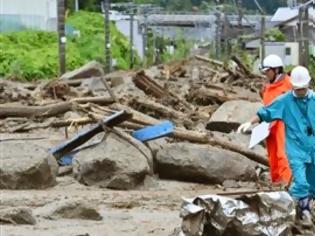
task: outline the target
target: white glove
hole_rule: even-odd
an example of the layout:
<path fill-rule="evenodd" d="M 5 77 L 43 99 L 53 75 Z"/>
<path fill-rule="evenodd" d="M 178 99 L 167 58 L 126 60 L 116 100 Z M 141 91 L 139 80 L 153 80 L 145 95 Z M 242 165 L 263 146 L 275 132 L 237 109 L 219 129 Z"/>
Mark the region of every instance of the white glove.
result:
<path fill-rule="evenodd" d="M 242 124 L 241 124 L 238 129 L 237 132 L 238 133 L 243 133 L 247 132 L 250 128 L 252 124 L 250 123 L 252 122 L 247 122 Z"/>

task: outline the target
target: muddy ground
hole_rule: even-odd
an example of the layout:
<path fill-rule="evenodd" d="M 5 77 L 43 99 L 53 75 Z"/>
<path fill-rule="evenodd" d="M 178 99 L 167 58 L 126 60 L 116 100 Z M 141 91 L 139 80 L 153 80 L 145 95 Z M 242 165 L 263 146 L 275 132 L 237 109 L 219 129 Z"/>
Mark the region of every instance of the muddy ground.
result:
<path fill-rule="evenodd" d="M 28 207 L 32 209 L 37 221 L 36 225 L 0 225 L 1 231 L 1 236 L 77 236 L 81 235 L 100 236 L 145 235 L 175 235 L 174 231 L 181 226 L 180 209 L 183 197 L 191 198 L 201 194 L 210 194 L 224 191 L 223 186 L 215 186 L 200 184 L 163 180 L 153 177 L 147 178 L 143 186 L 136 190 L 126 191 L 118 191 L 85 186 L 77 182 L 71 175 L 56 178 L 58 183 L 55 187 L 43 190 L 1 190 L 1 201 L 0 208 L 15 207 Z M 70 219 L 57 219 L 53 220 L 45 219 L 35 213 L 37 209 L 51 203 L 56 203 L 62 200 L 71 200 L 84 200 L 96 206 L 103 218 L 101 221 Z M 57 144 L 65 138 L 62 130 L 57 131 L 53 130 L 39 130 L 29 134 L 7 134 L 1 133 L 1 142 L 13 142 L 35 143 L 44 147 L 48 148 Z M 225 190 L 229 191 L 252 190 L 249 188 L 234 189 L 233 188 Z M 255 188 L 255 184 L 250 184 L 253 190 Z"/>

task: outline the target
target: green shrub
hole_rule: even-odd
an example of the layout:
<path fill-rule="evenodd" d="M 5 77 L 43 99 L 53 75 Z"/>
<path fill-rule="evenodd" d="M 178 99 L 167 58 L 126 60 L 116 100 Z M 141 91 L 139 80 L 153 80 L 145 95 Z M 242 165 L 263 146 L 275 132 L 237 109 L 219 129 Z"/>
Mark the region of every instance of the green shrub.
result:
<path fill-rule="evenodd" d="M 26 79 L 28 80 L 57 77 L 58 73 L 58 56 L 57 33 L 53 32 L 47 32 L 28 30 L 27 31 L 13 32 L 0 34 L 0 76 L 5 76 L 18 79 Z M 104 64 L 104 46 L 105 42 L 104 35 L 104 19 L 101 14 L 81 11 L 72 15 L 67 19 L 67 23 L 80 31 L 80 37 L 68 37 L 66 48 L 66 66 L 67 70 L 72 70 L 86 63 L 91 60 L 96 60 Z M 117 59 L 117 69 L 127 69 L 129 65 L 129 44 L 127 39 L 118 31 L 112 22 L 110 26 L 111 36 L 111 47 L 112 57 Z"/>

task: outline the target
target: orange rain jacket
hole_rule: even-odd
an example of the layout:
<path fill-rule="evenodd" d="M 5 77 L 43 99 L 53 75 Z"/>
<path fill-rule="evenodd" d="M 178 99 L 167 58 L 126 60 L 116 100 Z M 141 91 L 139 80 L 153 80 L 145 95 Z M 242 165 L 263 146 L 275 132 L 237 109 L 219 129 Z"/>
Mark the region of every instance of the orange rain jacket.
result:
<path fill-rule="evenodd" d="M 290 183 L 291 176 L 291 172 L 287 158 L 285 150 L 285 130 L 283 122 L 281 120 L 272 122 L 270 130 L 270 134 L 266 141 L 270 168 L 271 178 L 272 182 L 276 183 L 280 182 L 288 184 Z M 264 105 L 270 104 L 275 98 L 284 93 L 285 93 L 293 88 L 290 82 L 290 78 L 288 75 L 284 75 L 279 80 L 271 84 L 266 84 L 262 91 L 262 97 Z"/>

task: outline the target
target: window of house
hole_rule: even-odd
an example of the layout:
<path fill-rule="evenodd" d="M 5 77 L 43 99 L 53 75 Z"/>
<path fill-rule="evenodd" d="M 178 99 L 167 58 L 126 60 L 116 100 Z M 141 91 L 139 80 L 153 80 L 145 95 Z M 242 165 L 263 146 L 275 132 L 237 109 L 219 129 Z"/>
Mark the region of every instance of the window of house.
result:
<path fill-rule="evenodd" d="M 285 50 L 285 55 L 290 56 L 291 54 L 291 48 L 287 47 Z"/>

